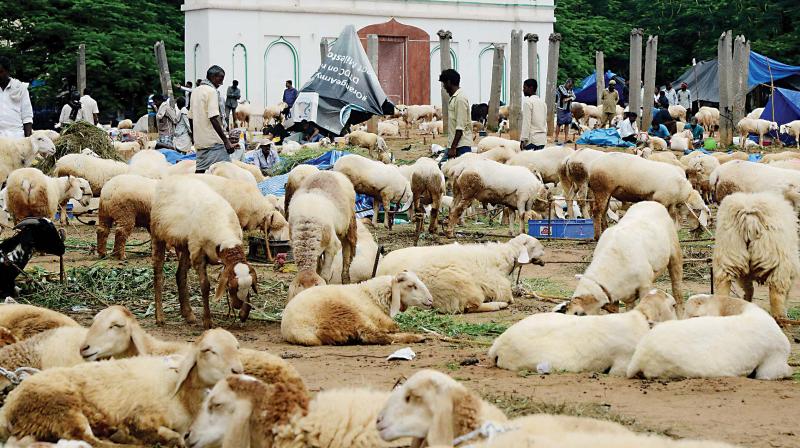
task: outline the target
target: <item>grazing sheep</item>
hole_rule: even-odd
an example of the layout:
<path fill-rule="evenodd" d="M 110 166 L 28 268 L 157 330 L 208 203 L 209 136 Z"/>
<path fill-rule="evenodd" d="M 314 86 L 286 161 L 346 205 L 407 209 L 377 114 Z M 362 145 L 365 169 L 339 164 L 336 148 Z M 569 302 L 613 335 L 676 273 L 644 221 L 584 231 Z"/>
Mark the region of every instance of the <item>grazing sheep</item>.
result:
<path fill-rule="evenodd" d="M 505 415 L 493 405 L 483 400 L 479 396 L 445 374 L 432 370 L 419 370 L 400 386 L 394 389 L 377 419 L 376 424 L 382 440 L 391 441 L 406 437 L 412 437 L 412 447 L 430 446 L 441 444 L 450 445 L 455 438 L 469 433 L 477 429 L 487 422 L 502 423 L 506 421 Z"/>
<path fill-rule="evenodd" d="M 796 140 L 797 149 L 800 150 L 800 120 L 795 120 L 784 124 L 780 126 L 780 134 L 784 134 L 792 136 Z"/>
<path fill-rule="evenodd" d="M 419 125 L 419 129 L 421 133 L 426 134 L 430 134 L 435 137 L 439 135 L 443 134 L 443 120 L 436 120 L 429 122 L 423 122 Z"/>
<path fill-rule="evenodd" d="M 539 241 L 529 235 L 519 235 L 505 243 L 469 244 L 453 244 L 437 246 L 409 247 L 393 251 L 380 260 L 377 275 L 392 275 L 407 270 L 415 272 L 432 292 L 434 298 L 433 307 L 438 311 L 447 313 L 480 312 L 494 311 L 505 308 L 513 301 L 510 281 L 508 275 L 518 266 L 529 262 L 539 265 L 543 265 L 544 248 Z"/>
<path fill-rule="evenodd" d="M 264 110 L 262 116 L 265 124 L 277 123 L 281 121 L 281 115 L 284 110 L 288 107 L 288 104 L 284 102 L 279 103 L 271 106 L 267 106 Z"/>
<path fill-rule="evenodd" d="M 236 180 L 250 183 L 257 186 L 257 182 L 255 176 L 249 171 L 238 166 L 231 162 L 221 161 L 223 162 L 217 162 L 211 165 L 205 174 L 212 175 L 232 180 Z"/>
<path fill-rule="evenodd" d="M 300 164 L 296 166 L 289 172 L 285 188 L 284 205 L 285 214 L 287 219 L 289 218 L 289 207 L 293 194 L 300 186 L 304 179 L 320 171 L 315 165 Z"/>
<path fill-rule="evenodd" d="M 800 153 L 792 151 L 782 151 L 784 152 L 764 154 L 760 161 L 762 163 L 769 163 L 777 161 L 791 160 L 800 159 Z"/>
<path fill-rule="evenodd" d="M 516 140 L 512 140 L 494 136 L 488 136 L 483 138 L 478 142 L 477 149 L 478 154 L 500 147 L 508 148 L 516 152 L 520 152 L 520 142 Z"/>
<path fill-rule="evenodd" d="M 369 157 L 375 160 L 379 160 L 385 163 L 389 163 L 391 160 L 391 154 L 388 149 L 384 140 L 376 134 L 363 131 L 353 131 L 345 136 L 345 144 L 363 148 L 368 150 Z"/>
<path fill-rule="evenodd" d="M 720 113 L 719 109 L 706 106 L 704 106 L 699 108 L 698 112 L 694 115 L 698 123 L 702 125 L 706 132 L 708 132 L 710 137 L 713 137 L 716 129 L 719 125 Z"/>
<path fill-rule="evenodd" d="M 48 136 L 41 134 L 37 134 L 29 137 L 21 138 L 12 138 L 0 137 L 0 184 L 4 183 L 11 172 L 17 169 L 31 166 L 37 155 L 45 157 L 55 154 L 55 146 L 52 140 Z"/>
<path fill-rule="evenodd" d="M 651 201 L 642 201 L 630 207 L 618 224 L 605 230 L 600 238 L 594 251 L 591 263 L 579 280 L 571 299 L 565 310 L 566 314 L 589 315 L 597 314 L 604 306 L 616 311 L 618 301 L 624 302 L 627 309 L 632 309 L 636 300 L 652 289 L 656 278 L 667 268 L 672 286 L 672 295 L 676 300 L 678 309 L 682 311 L 682 253 L 674 222 L 664 205 Z"/>
<path fill-rule="evenodd" d="M 798 257 L 798 231 L 797 216 L 791 204 L 782 197 L 772 192 L 756 193 L 735 193 L 727 196 L 722 202 L 718 210 L 713 260 L 715 289 L 719 295 L 730 295 L 732 281 L 736 280 L 744 290 L 744 300 L 753 301 L 753 281 L 769 286 L 770 310 L 775 319 L 786 318 L 785 302 L 795 279 L 800 271 L 800 261 Z"/>
<path fill-rule="evenodd" d="M 713 189 L 710 183 L 710 179 L 711 173 L 715 171 L 720 165 L 719 161 L 713 157 L 705 154 L 701 154 L 690 159 L 686 170 L 686 174 L 693 187 L 700 192 L 706 203 L 712 203 L 713 195 Z"/>
<path fill-rule="evenodd" d="M 607 227 L 607 211 L 609 199 L 613 197 L 625 202 L 656 201 L 665 206 L 677 224 L 680 209 L 688 207 L 698 218 L 700 225 L 706 226 L 710 211 L 703 201 L 699 193 L 693 189 L 691 184 L 686 178 L 683 170 L 658 162 L 646 160 L 631 154 L 619 153 L 609 153 L 599 158 L 592 164 L 589 176 L 589 187 L 593 190 L 595 202 L 591 205 L 595 231 L 595 240 L 599 239 L 600 235 Z"/>
<path fill-rule="evenodd" d="M 120 129 L 131 129 L 133 128 L 133 124 L 132 120 L 128 119 L 124 119 L 119 121 L 117 128 Z"/>
<path fill-rule="evenodd" d="M 106 361 L 41 372 L 26 379 L 9 394 L 0 414 L 0 432 L 18 437 L 30 436 L 45 440 L 68 438 L 86 441 L 95 446 L 113 446 L 101 439 L 113 437 L 116 442 L 143 444 L 181 445 L 183 434 L 189 427 L 194 416 L 198 414 L 207 389 L 230 373 L 241 373 L 243 369 L 239 356 L 237 339 L 224 329 L 208 330 L 179 361 L 171 358 L 151 357 L 138 357 L 122 360 Z"/>
<path fill-rule="evenodd" d="M 373 225 L 377 225 L 378 213 L 381 206 L 384 210 L 384 224 L 386 228 L 390 228 L 391 203 L 408 204 L 413 200 L 411 185 L 395 165 L 388 165 L 354 154 L 350 154 L 339 159 L 334 165 L 333 170 L 344 174 L 351 182 L 356 192 L 373 197 Z"/>
<path fill-rule="evenodd" d="M 10 303 L 0 305 L 0 327 L 6 328 L 18 341 L 22 341 L 47 330 L 63 327 L 79 327 L 79 324 L 69 317 L 56 311 L 41 307 L 23 304 Z"/>
<path fill-rule="evenodd" d="M 145 150 L 137 153 L 131 158 L 129 163 L 130 167 L 129 174 L 134 174 L 153 179 L 160 179 L 166 175 L 166 171 L 170 166 L 165 157 L 162 153 L 156 150 Z"/>
<path fill-rule="evenodd" d="M 56 160 L 54 171 L 55 177 L 72 176 L 83 178 L 87 180 L 95 196 L 100 196 L 104 186 L 109 180 L 118 175 L 128 173 L 129 167 L 127 163 L 80 154 L 68 154 Z"/>
<path fill-rule="evenodd" d="M 304 290 L 293 298 L 284 309 L 281 322 L 281 333 L 284 340 L 290 343 L 310 346 L 350 344 L 354 343 L 375 344 L 408 343 L 424 341 L 424 336 L 398 332 L 399 328 L 393 317 L 411 306 L 430 308 L 433 298 L 423 282 L 412 272 L 403 272 L 393 276 L 385 275 L 354 285 L 323 285 Z"/>
<path fill-rule="evenodd" d="M 763 135 L 773 131 L 778 131 L 778 123 L 760 119 L 754 119 L 745 117 L 737 123 L 737 130 L 739 131 L 740 139 L 740 143 L 743 144 L 743 143 L 750 133 L 758 134 L 759 138 L 758 145 L 763 147 Z"/>
<path fill-rule="evenodd" d="M 112 226 L 116 225 L 114 244 L 112 256 L 121 260 L 126 259 L 125 246 L 127 239 L 135 227 L 150 229 L 150 216 L 157 180 L 130 174 L 121 174 L 108 181 L 100 196 L 100 203 L 98 212 L 97 235 L 97 251 L 100 258 L 105 257 L 107 253 L 106 244 Z"/>
<path fill-rule="evenodd" d="M 686 108 L 680 105 L 669 105 L 668 110 L 669 114 L 675 119 L 685 122 L 686 120 Z"/>
<path fill-rule="evenodd" d="M 588 148 L 581 148 L 563 159 L 559 167 L 559 181 L 563 189 L 567 203 L 572 204 L 574 200 L 577 200 L 584 216 L 590 216 L 590 208 L 587 200 L 590 192 L 588 184 L 590 166 L 597 159 L 605 154 L 605 152 Z M 569 219 L 575 219 L 575 213 L 572 207 L 568 207 L 568 213 Z"/>
<path fill-rule="evenodd" d="M 559 183 L 559 168 L 565 159 L 577 151 L 565 146 L 550 146 L 537 151 L 523 151 L 511 158 L 506 163 L 513 166 L 522 166 L 528 168 L 531 172 L 539 174 L 545 183 Z"/>
<path fill-rule="evenodd" d="M 0 348 L 0 366 L 11 371 L 21 367 L 28 367 L 38 369 L 45 369 L 77 365 L 84 361 L 80 353 L 82 342 L 87 332 L 85 328 L 78 326 L 63 326 L 44 331 L 16 343 Z"/>
<path fill-rule="evenodd" d="M 432 121 L 437 113 L 433 105 L 406 105 L 402 113 L 404 120 L 408 125 L 412 125 L 421 119 L 428 121 Z"/>
<path fill-rule="evenodd" d="M 324 278 L 331 278 L 332 263 L 337 252 L 342 251 L 342 283 L 350 283 L 350 267 L 357 245 L 357 227 L 354 209 L 355 192 L 351 183 L 342 173 L 327 171 L 307 176 L 293 196 L 291 202 L 292 213 L 289 218 L 290 236 L 294 259 L 298 269 L 298 275 L 289 286 L 288 299 L 292 299 L 297 293 L 308 287 L 325 284 Z"/>
<path fill-rule="evenodd" d="M 222 263 L 224 267 L 216 287 L 215 299 L 219 300 L 227 288 L 230 305 L 239 311 L 239 318 L 244 321 L 250 312 L 249 293 L 251 287 L 256 294 L 257 277 L 254 269 L 247 263 L 243 249 L 241 226 L 235 212 L 226 200 L 201 181 L 187 176 L 173 176 L 160 181 L 156 187 L 151 214 L 152 257 L 153 261 L 156 323 L 163 325 L 164 315 L 162 306 L 163 270 L 166 247 L 174 247 L 178 255 L 178 270 L 176 278 L 181 313 L 188 323 L 195 323 L 195 317 L 189 303 L 187 272 L 191 264 L 198 274 L 203 302 L 203 323 L 205 328 L 210 328 L 212 322 L 209 304 L 210 283 L 206 271 L 207 263 L 217 264 Z"/>
<path fill-rule="evenodd" d="M 350 282 L 355 283 L 359 283 L 373 278 L 373 272 L 378 254 L 379 248 L 372 235 L 366 225 L 357 219 L 357 243 L 354 256 L 350 266 Z M 329 284 L 342 284 L 341 274 L 342 266 L 342 253 L 340 249 L 333 261 L 331 278 L 325 280 Z"/>
<path fill-rule="evenodd" d="M 424 224 L 424 218 L 418 216 L 427 205 L 431 205 L 431 215 L 430 224 L 428 229 L 429 233 L 435 233 L 438 219 L 438 214 L 442 198 L 445 192 L 445 178 L 437 163 L 432 159 L 423 157 L 416 160 L 414 164 L 400 167 L 400 172 L 411 182 L 412 200 L 410 214 L 416 223 L 416 232 L 421 232 Z"/>
<path fill-rule="evenodd" d="M 659 290 L 652 290 L 643 296 L 635 308 L 625 313 L 596 316 L 578 316 L 555 313 L 534 314 L 516 323 L 496 338 L 488 353 L 491 362 L 498 367 L 514 371 L 527 370 L 535 371 L 541 363 L 550 364 L 552 371 L 583 372 L 607 372 L 613 375 L 626 375 L 627 367 L 639 341 L 654 324 L 677 318 L 675 311 L 676 302 L 674 298 Z"/>
<path fill-rule="evenodd" d="M 787 363 L 791 348 L 788 339 L 772 317 L 757 305 L 742 300 L 719 295 L 715 296 L 699 295 L 689 299 L 689 306 L 696 311 L 705 308 L 710 314 L 683 320 L 660 323 L 642 339 L 637 347 L 627 371 L 627 376 L 631 378 L 641 374 L 647 378 L 677 378 L 747 376 L 753 375 L 756 379 L 771 380 L 791 377 L 793 370 Z M 692 301 L 711 302 L 705 306 L 693 304 Z"/>
<path fill-rule="evenodd" d="M 716 200 L 721 203 L 727 195 L 737 192 L 748 192 L 752 193 L 769 191 L 785 195 L 800 186 L 800 171 L 778 168 L 771 165 L 746 161 L 735 160 L 723 164 L 712 173 L 709 179 L 710 186 L 714 189 Z"/>
<path fill-rule="evenodd" d="M 62 207 L 61 223 L 65 224 L 67 218 L 63 208 L 70 199 L 78 201 L 82 206 L 87 206 L 92 196 L 91 186 L 85 179 L 70 176 L 55 178 L 47 176 L 35 168 L 21 168 L 12 172 L 8 177 L 6 185 L 7 191 L 7 205 L 9 212 L 13 215 L 16 223 L 27 217 L 44 217 L 52 220 L 58 208 Z"/>
<path fill-rule="evenodd" d="M 400 137 L 400 127 L 399 123 L 395 120 L 388 120 L 384 121 L 378 122 L 377 128 L 377 132 L 379 136 L 383 136 Z"/>
<path fill-rule="evenodd" d="M 249 172 L 255 177 L 256 183 L 260 183 L 266 179 L 266 178 L 258 167 L 252 164 L 247 163 L 237 160 L 233 160 L 230 162 L 238 167 L 243 169 Z"/>
<path fill-rule="evenodd" d="M 112 145 L 121 158 L 127 161 L 131 160 L 133 156 L 139 152 L 144 149 L 139 141 L 132 141 L 128 142 L 114 141 Z"/>

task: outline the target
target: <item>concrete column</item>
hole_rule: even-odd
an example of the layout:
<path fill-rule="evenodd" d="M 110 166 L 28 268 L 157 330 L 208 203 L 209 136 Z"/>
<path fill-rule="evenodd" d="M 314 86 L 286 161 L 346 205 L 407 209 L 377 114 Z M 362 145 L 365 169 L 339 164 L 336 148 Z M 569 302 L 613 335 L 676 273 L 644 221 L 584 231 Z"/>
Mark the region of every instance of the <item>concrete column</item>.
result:
<path fill-rule="evenodd" d="M 722 147 L 726 147 L 731 144 L 732 140 L 731 115 L 731 81 L 733 77 L 731 48 L 732 40 L 732 33 L 730 30 L 721 34 L 718 43 L 718 68 L 720 117 L 719 130 L 719 142 Z"/>
<path fill-rule="evenodd" d="M 320 42 L 320 50 L 321 60 L 320 64 L 322 64 L 326 61 L 328 49 L 328 39 L 326 38 L 322 38 Z"/>
<path fill-rule="evenodd" d="M 545 99 L 547 106 L 547 131 L 549 136 L 554 135 L 555 125 L 554 118 L 556 106 L 555 103 L 555 93 L 557 85 L 558 68 L 561 36 L 559 33 L 552 33 L 549 37 L 548 68 L 547 73 Z"/>
<path fill-rule="evenodd" d="M 85 54 L 85 44 L 80 44 L 78 48 L 77 59 L 77 88 L 80 95 L 83 95 L 83 92 L 86 87 L 86 77 Z"/>
<path fill-rule="evenodd" d="M 374 34 L 369 34 L 367 37 L 367 55 L 377 78 L 378 76 L 379 52 L 378 48 L 379 44 L 378 39 L 378 35 Z M 368 120 L 367 127 L 368 132 L 377 133 L 378 116 L 374 116 Z"/>
<path fill-rule="evenodd" d="M 634 112 L 641 118 L 640 108 L 642 107 L 641 100 L 642 52 L 642 30 L 638 28 L 633 28 L 630 33 L 630 63 L 629 74 L 629 111 Z"/>
<path fill-rule="evenodd" d="M 494 43 L 493 63 L 489 107 L 487 122 L 487 129 L 491 131 L 498 131 L 499 115 L 500 99 L 502 91 L 502 80 L 504 61 L 504 44 Z"/>
<path fill-rule="evenodd" d="M 510 44 L 510 73 L 509 80 L 510 84 L 509 105 L 509 130 L 510 138 L 518 141 L 520 137 L 522 118 L 521 114 L 522 104 L 522 86 L 523 82 L 522 75 L 522 47 L 523 35 L 522 30 L 512 30 Z"/>
<path fill-rule="evenodd" d="M 733 108 L 733 119 L 732 123 L 734 127 L 741 119 L 745 117 L 746 99 L 748 82 L 749 66 L 749 59 L 748 42 L 744 36 L 737 36 L 734 42 L 734 68 L 736 77 L 733 93 L 734 93 Z"/>
<path fill-rule="evenodd" d="M 602 102 L 602 93 L 605 88 L 604 69 L 604 53 L 601 51 L 596 51 L 596 81 L 597 103 L 598 107 Z"/>
<path fill-rule="evenodd" d="M 440 67 L 442 71 L 452 68 L 452 62 L 450 54 L 450 44 L 452 37 L 452 32 L 445 30 L 439 30 L 437 34 L 439 38 L 440 42 L 439 52 L 440 56 Z M 441 88 L 443 132 L 443 134 L 448 135 L 448 120 L 449 116 L 448 111 L 449 95 L 445 89 Z"/>
<path fill-rule="evenodd" d="M 154 51 L 159 70 L 159 73 L 161 89 L 163 95 L 169 97 L 170 104 L 174 105 L 174 101 L 171 78 L 164 43 L 163 41 L 159 41 L 154 44 Z"/>
<path fill-rule="evenodd" d="M 641 130 L 645 131 L 649 128 L 652 122 L 653 98 L 656 86 L 655 81 L 657 62 L 657 50 L 658 36 L 649 36 L 645 52 L 644 85 L 644 95 Z"/>
<path fill-rule="evenodd" d="M 538 72 L 538 42 L 539 38 L 537 34 L 529 33 L 524 36 L 524 39 L 528 42 L 527 52 L 527 75 L 529 79 L 535 79 L 538 84 L 539 79 Z"/>

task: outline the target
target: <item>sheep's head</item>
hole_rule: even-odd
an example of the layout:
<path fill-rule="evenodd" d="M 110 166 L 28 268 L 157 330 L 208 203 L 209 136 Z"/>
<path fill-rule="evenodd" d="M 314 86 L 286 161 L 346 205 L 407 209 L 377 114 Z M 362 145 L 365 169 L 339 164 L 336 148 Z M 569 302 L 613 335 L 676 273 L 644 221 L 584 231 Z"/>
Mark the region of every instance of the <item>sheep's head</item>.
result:
<path fill-rule="evenodd" d="M 220 380 L 231 374 L 243 374 L 243 368 L 239 353 L 239 344 L 236 338 L 226 330 L 220 328 L 205 331 L 199 340 L 195 342 L 191 352 L 182 360 L 178 370 L 179 377 L 176 386 L 176 392 L 194 369 L 199 384 L 193 386 L 200 386 L 211 387 Z"/>
<path fill-rule="evenodd" d="M 377 149 L 382 152 L 387 151 L 389 150 L 385 141 L 382 137 L 377 137 Z"/>
<path fill-rule="evenodd" d="M 84 207 L 88 206 L 90 201 L 92 198 L 92 191 L 89 182 L 85 179 L 73 176 L 69 176 L 68 181 L 68 185 L 69 185 L 67 193 L 68 197 L 77 201 Z"/>
<path fill-rule="evenodd" d="M 399 199 L 399 201 L 402 205 L 404 207 L 409 204 L 413 201 L 413 194 L 410 182 L 406 181 L 404 189 L 402 195 Z"/>
<path fill-rule="evenodd" d="M 677 303 L 671 295 L 657 289 L 652 289 L 646 295 L 642 297 L 635 309 L 641 312 L 647 319 L 651 325 L 660 322 L 677 319 L 676 309 Z"/>
<path fill-rule="evenodd" d="M 321 147 L 326 148 L 332 146 L 332 141 L 327 137 L 323 137 L 319 142 L 319 143 Z"/>
<path fill-rule="evenodd" d="M 394 276 L 391 287 L 392 297 L 389 313 L 391 318 L 392 317 L 410 307 L 430 308 L 434 302 L 431 294 L 427 287 L 414 272 L 404 271 Z"/>
<path fill-rule="evenodd" d="M 119 356 L 133 349 L 138 349 L 138 351 L 129 355 L 147 355 L 143 352 L 144 346 L 142 339 L 143 333 L 131 312 L 123 306 L 115 305 L 100 311 L 94 318 L 81 347 L 80 352 L 85 361 L 94 361 Z"/>
<path fill-rule="evenodd" d="M 199 413 L 193 422 L 185 438 L 188 448 L 202 448 L 216 446 L 249 446 L 249 421 L 252 411 L 252 402 L 248 396 L 238 394 L 232 386 L 232 381 L 259 381 L 254 378 L 246 375 L 234 375 L 219 381 L 211 390 L 206 397 Z M 241 443 L 235 444 L 228 444 L 226 434 L 241 433 Z"/>
<path fill-rule="evenodd" d="M 788 125 L 784 124 L 779 127 L 779 133 L 782 134 L 787 134 L 789 133 L 789 129 Z"/>
<path fill-rule="evenodd" d="M 682 318 L 685 319 L 704 316 L 729 316 L 741 314 L 747 305 L 746 301 L 729 297 L 705 294 L 699 294 L 690 297 L 685 303 Z"/>
<path fill-rule="evenodd" d="M 44 157 L 52 155 L 55 153 L 55 146 L 53 142 L 47 135 L 39 134 L 35 134 L 28 138 L 31 142 L 34 152 Z"/>
<path fill-rule="evenodd" d="M 277 210 L 269 211 L 264 223 L 264 231 L 267 233 L 270 240 L 285 241 L 289 239 L 289 226 L 287 221 L 281 213 Z"/>
<path fill-rule="evenodd" d="M 544 262 L 542 259 L 545 253 L 543 245 L 535 238 L 525 234 L 521 234 L 512 239 L 510 243 L 519 248 L 519 253 L 515 263 L 521 264 L 532 263 L 540 266 L 544 266 Z"/>
<path fill-rule="evenodd" d="M 769 131 L 778 131 L 779 127 L 777 122 L 772 121 L 770 122 L 769 123 Z"/>
<path fill-rule="evenodd" d="M 313 287 L 326 285 L 326 281 L 317 274 L 315 270 L 301 270 L 289 286 L 287 300 L 291 300 L 296 295 L 305 290 Z"/>
<path fill-rule="evenodd" d="M 686 202 L 679 207 L 688 210 L 687 223 L 690 229 L 697 230 L 701 227 L 708 227 L 708 221 L 711 214 L 709 207 L 704 202 L 698 191 L 692 188 Z"/>
<path fill-rule="evenodd" d="M 220 250 L 220 256 L 225 266 L 220 276 L 215 294 L 215 300 L 219 300 L 223 295 L 227 289 L 229 299 L 233 308 L 239 310 L 239 317 L 242 322 L 246 320 L 250 312 L 249 295 L 251 291 L 257 295 L 257 275 L 255 269 L 247 263 L 241 245 Z"/>
<path fill-rule="evenodd" d="M 587 315 L 597 315 L 605 305 L 610 304 L 610 298 L 605 289 L 596 282 L 580 274 L 575 276 L 579 281 L 575 291 L 569 302 L 557 311 L 571 315 L 576 315 L 580 316 Z"/>

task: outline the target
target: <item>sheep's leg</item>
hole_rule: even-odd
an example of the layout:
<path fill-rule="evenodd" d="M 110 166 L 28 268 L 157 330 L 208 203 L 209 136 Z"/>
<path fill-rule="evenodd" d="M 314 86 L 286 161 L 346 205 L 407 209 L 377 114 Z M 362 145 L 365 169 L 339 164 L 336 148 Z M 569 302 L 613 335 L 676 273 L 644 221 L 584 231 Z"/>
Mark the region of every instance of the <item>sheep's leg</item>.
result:
<path fill-rule="evenodd" d="M 609 375 L 618 376 L 626 376 L 627 372 L 627 368 L 630 362 L 630 357 L 625 357 L 621 358 L 615 359 L 609 370 Z"/>
<path fill-rule="evenodd" d="M 565 198 L 567 205 L 567 215 L 569 219 L 575 219 L 575 214 L 573 206 L 573 202 L 575 198 L 574 186 L 571 182 L 562 180 L 562 185 L 564 192 Z"/>
<path fill-rule="evenodd" d="M 486 302 L 480 304 L 475 308 L 469 308 L 465 311 L 468 313 L 472 313 L 487 312 L 498 311 L 508 307 L 510 303 L 504 302 Z"/>
<path fill-rule="evenodd" d="M 724 278 L 718 278 L 720 277 L 714 279 L 714 289 L 716 295 L 729 297 L 731 292 L 731 279 L 726 277 Z"/>
<path fill-rule="evenodd" d="M 743 288 L 744 294 L 743 299 L 751 303 L 753 298 L 754 293 L 754 289 L 752 279 L 747 277 L 737 279 L 737 283 Z"/>
<path fill-rule="evenodd" d="M 350 283 L 350 269 L 353 257 L 354 258 L 357 245 L 357 226 L 354 216 L 351 220 L 345 240 L 341 241 L 342 247 L 342 271 L 341 278 L 342 284 L 346 284 Z"/>
<path fill-rule="evenodd" d="M 508 219 L 508 232 L 509 236 L 514 236 L 514 229 L 516 222 L 517 216 L 517 212 L 509 207 L 506 207 L 504 210 L 505 215 Z"/>
<path fill-rule="evenodd" d="M 592 215 L 595 234 L 593 239 L 599 240 L 600 236 L 608 225 L 606 212 L 611 196 L 605 192 L 595 192 L 595 197 L 592 206 Z"/>
<path fill-rule="evenodd" d="M 118 219 L 115 234 L 114 246 L 112 254 L 115 257 L 121 260 L 126 260 L 125 245 L 129 236 L 135 228 L 135 220 L 133 216 L 127 216 L 119 221 Z"/>
<path fill-rule="evenodd" d="M 787 293 L 788 292 L 779 290 L 776 286 L 770 286 L 769 290 L 770 308 L 772 316 L 777 320 L 784 319 L 788 316 L 786 311 L 785 304 Z"/>
<path fill-rule="evenodd" d="M 391 201 L 389 197 L 382 194 L 380 199 L 384 209 L 384 222 L 385 228 L 391 230 L 391 222 L 393 222 L 393 212 L 391 212 Z"/>
<path fill-rule="evenodd" d="M 178 295 L 181 314 L 187 322 L 192 324 L 196 322 L 196 319 L 190 305 L 190 301 L 187 277 L 188 271 L 191 264 L 189 250 L 185 247 L 176 247 L 176 251 L 178 256 L 178 267 L 176 273 L 176 282 L 178 289 Z"/>
<path fill-rule="evenodd" d="M 327 282 L 329 282 L 332 276 L 332 270 L 333 260 L 340 249 L 343 250 L 344 244 L 339 242 L 338 238 L 333 236 L 331 242 L 323 251 L 322 262 L 319 268 L 320 268 L 319 275 Z M 344 276 L 345 273 L 343 268 L 342 276 L 342 284 L 346 284 Z M 349 283 L 349 265 L 348 263 L 347 280 Z M 343 255 L 343 267 L 344 269 L 344 261 L 345 257 Z"/>
<path fill-rule="evenodd" d="M 67 225 L 67 213 L 66 204 L 64 203 L 59 205 L 59 212 L 60 210 L 59 219 L 60 223 L 63 228 Z"/>
<path fill-rule="evenodd" d="M 441 199 L 433 198 L 430 218 L 430 222 L 428 230 L 429 234 L 434 234 L 436 231 L 436 226 L 438 221 L 438 217 L 441 204 Z M 423 224 L 424 227 L 424 221 Z"/>
<path fill-rule="evenodd" d="M 204 255 L 201 255 L 191 262 L 199 278 L 202 300 L 203 298 L 203 325 L 205 329 L 210 329 L 212 326 L 212 322 L 209 304 L 210 284 L 207 273 L 207 263 Z M 220 277 L 219 282 L 224 282 L 227 280 L 221 276 Z M 186 305 L 191 314 L 191 308 Z M 193 323 L 188 319 L 187 317 L 187 322 Z"/>
<path fill-rule="evenodd" d="M 588 184 L 584 184 L 580 186 L 577 197 L 580 201 L 579 205 L 581 212 L 584 217 L 591 216 L 591 208 L 593 205 L 588 200 L 590 197 L 590 193 L 592 199 L 595 199 L 594 194 L 588 189 Z"/>
<path fill-rule="evenodd" d="M 451 238 L 454 236 L 454 230 L 456 223 L 461 217 L 467 205 L 471 202 L 471 198 L 463 198 L 456 196 L 453 201 L 455 204 L 451 210 L 448 218 L 447 229 L 446 235 Z"/>
<path fill-rule="evenodd" d="M 154 290 L 155 310 L 156 322 L 159 326 L 164 324 L 164 318 L 162 300 L 164 274 L 163 269 L 166 252 L 166 243 L 153 237 L 152 240 L 152 257 L 154 276 Z"/>
<path fill-rule="evenodd" d="M 679 316 L 683 314 L 683 296 L 681 288 L 683 271 L 682 251 L 678 242 L 676 247 L 673 250 L 668 263 L 668 270 L 670 277 L 672 294 L 676 302 L 676 310 Z"/>
<path fill-rule="evenodd" d="M 427 337 L 425 335 L 409 333 L 390 333 L 388 335 L 392 342 L 393 343 L 400 343 L 404 344 L 413 343 L 420 343 L 426 341 Z"/>
<path fill-rule="evenodd" d="M 105 257 L 107 253 L 106 247 L 109 234 L 110 234 L 110 230 L 113 225 L 113 220 L 106 218 L 101 213 L 98 217 L 98 222 L 96 230 L 97 240 L 96 244 L 98 256 L 101 258 Z"/>
<path fill-rule="evenodd" d="M 373 227 L 377 227 L 378 221 L 378 214 L 380 209 L 381 203 L 380 198 L 378 197 L 373 197 L 373 214 L 372 221 Z"/>

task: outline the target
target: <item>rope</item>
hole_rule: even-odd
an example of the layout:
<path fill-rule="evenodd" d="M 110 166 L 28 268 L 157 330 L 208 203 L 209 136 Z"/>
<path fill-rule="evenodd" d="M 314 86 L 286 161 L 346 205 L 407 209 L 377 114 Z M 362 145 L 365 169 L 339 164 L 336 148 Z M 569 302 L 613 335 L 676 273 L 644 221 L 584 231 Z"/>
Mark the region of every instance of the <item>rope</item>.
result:
<path fill-rule="evenodd" d="M 453 445 L 457 446 L 465 442 L 471 441 L 479 438 L 492 440 L 496 435 L 511 431 L 518 430 L 520 427 L 512 426 L 500 426 L 491 421 L 485 423 L 475 430 L 464 435 L 460 436 L 453 440 Z"/>
<path fill-rule="evenodd" d="M 0 367 L 0 375 L 1 375 L 10 381 L 13 386 L 15 386 L 22 382 L 24 379 L 32 375 L 40 372 L 40 370 L 35 368 L 27 367 L 20 367 L 13 371 L 10 371 L 4 368 Z"/>

